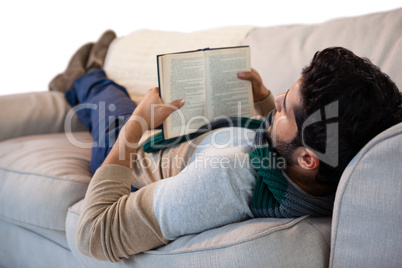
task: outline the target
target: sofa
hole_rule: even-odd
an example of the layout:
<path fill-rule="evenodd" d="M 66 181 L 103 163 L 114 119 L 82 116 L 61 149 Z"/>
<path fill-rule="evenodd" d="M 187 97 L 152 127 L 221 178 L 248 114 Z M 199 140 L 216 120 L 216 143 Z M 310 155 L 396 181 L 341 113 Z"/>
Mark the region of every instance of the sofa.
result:
<path fill-rule="evenodd" d="M 43 91 L 0 96 L 0 267 L 310 267 L 402 267 L 402 122 L 388 129 L 374 138 L 355 156 L 342 175 L 336 196 L 332 217 L 317 217 L 305 216 L 287 219 L 255 218 L 199 233 L 181 237 L 165 246 L 134 255 L 117 263 L 101 262 L 83 255 L 76 249 L 75 236 L 81 206 L 91 175 L 89 168 L 92 138 L 66 102 L 62 93 Z M 382 69 L 402 90 L 402 8 L 384 12 L 336 19 L 317 24 L 272 26 L 268 27 L 234 26 L 187 33 L 141 30 L 115 39 L 109 48 L 104 68 L 108 77 L 125 86 L 133 99 L 138 103 L 149 88 L 157 86 L 156 54 L 211 47 L 246 45 L 251 47 L 251 64 L 260 74 L 265 84 L 275 95 L 284 92 L 299 78 L 301 68 L 308 64 L 315 52 L 330 46 L 342 46 L 368 58 Z"/>

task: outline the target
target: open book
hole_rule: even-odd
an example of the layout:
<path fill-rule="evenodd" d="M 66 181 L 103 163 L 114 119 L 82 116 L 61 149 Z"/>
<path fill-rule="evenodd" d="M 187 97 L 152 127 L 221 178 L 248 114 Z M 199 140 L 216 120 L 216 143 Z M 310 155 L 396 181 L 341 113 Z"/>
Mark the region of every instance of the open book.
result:
<path fill-rule="evenodd" d="M 237 77 L 238 72 L 251 70 L 250 61 L 250 49 L 247 45 L 238 47 L 231 47 L 182 52 L 159 55 L 157 56 L 159 88 L 160 95 L 164 103 L 169 103 L 177 99 L 185 99 L 185 105 L 179 110 L 172 113 L 163 124 L 163 134 L 165 139 L 173 138 L 179 136 L 195 132 L 200 127 L 215 120 L 227 117 L 250 117 L 254 114 L 251 82 L 242 80 Z"/>

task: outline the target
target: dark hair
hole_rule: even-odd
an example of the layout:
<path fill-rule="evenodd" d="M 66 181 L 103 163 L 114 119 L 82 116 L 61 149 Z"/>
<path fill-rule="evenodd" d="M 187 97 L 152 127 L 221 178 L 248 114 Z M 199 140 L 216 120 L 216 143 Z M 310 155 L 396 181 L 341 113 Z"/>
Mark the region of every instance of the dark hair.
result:
<path fill-rule="evenodd" d="M 376 66 L 371 63 L 369 59 L 359 57 L 347 49 L 339 47 L 332 47 L 316 53 L 313 58 L 311 64 L 303 69 L 300 90 L 302 104 L 295 118 L 298 126 L 298 140 L 307 146 L 321 153 L 327 154 L 330 149 L 332 143 L 338 143 L 336 147 L 338 158 L 336 166 L 332 166 L 320 159 L 320 167 L 316 182 L 330 186 L 335 189 L 345 168 L 355 155 L 375 136 L 390 127 L 402 121 L 402 95 L 393 81 Z M 325 114 L 325 107 L 332 103 L 336 103 L 338 117 L 321 120 L 302 129 L 303 122 L 315 112 L 321 111 L 321 115 Z M 338 133 L 329 133 L 327 125 L 332 122 L 338 122 Z"/>

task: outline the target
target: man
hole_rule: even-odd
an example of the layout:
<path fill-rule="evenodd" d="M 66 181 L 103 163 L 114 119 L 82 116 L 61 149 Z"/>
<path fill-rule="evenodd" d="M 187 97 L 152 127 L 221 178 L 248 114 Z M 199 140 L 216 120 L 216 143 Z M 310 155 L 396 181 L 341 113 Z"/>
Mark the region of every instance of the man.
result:
<path fill-rule="evenodd" d="M 92 57 L 83 57 L 84 75 L 75 80 L 73 87 L 66 92 L 67 100 L 73 105 L 89 104 L 93 105 L 102 103 L 115 119 L 113 125 L 100 118 L 99 114 L 90 109 L 77 109 L 77 114 L 91 132 L 95 141 L 105 146 L 94 146 L 91 167 L 94 173 L 85 198 L 77 230 L 77 247 L 82 253 L 97 259 L 115 262 L 134 254 L 163 245 L 183 235 L 194 233 L 254 217 L 294 217 L 302 215 L 331 215 L 335 191 L 341 175 L 347 164 L 369 140 L 384 130 L 402 121 L 402 96 L 395 84 L 374 65 L 343 48 L 329 48 L 315 54 L 310 65 L 303 69 L 301 77 L 286 93 L 275 98 L 275 108 L 256 131 L 248 128 L 221 128 L 201 135 L 192 140 L 149 154 L 138 144 L 147 129 L 157 127 L 173 112 L 177 112 L 185 104 L 181 99 L 164 106 L 156 88 L 150 90 L 138 106 L 130 100 L 125 89 L 106 78 L 104 72 L 89 62 Z M 272 108 L 273 98 L 256 71 L 238 73 L 239 78 L 251 81 L 256 110 L 265 117 Z M 98 132 L 104 124 L 105 136 Z M 130 193 L 131 184 L 139 190 Z M 125 122 L 122 128 L 118 119 Z M 282 166 L 281 158 L 287 160 Z"/>

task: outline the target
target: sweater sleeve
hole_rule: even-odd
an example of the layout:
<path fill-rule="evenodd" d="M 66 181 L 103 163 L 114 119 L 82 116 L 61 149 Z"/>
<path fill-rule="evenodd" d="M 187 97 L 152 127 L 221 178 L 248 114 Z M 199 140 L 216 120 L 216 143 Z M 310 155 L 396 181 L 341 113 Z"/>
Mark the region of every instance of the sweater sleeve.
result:
<path fill-rule="evenodd" d="M 254 109 L 256 114 L 259 115 L 263 117 L 267 117 L 270 112 L 275 108 L 274 97 L 271 91 L 268 96 L 261 100 L 254 102 Z"/>
<path fill-rule="evenodd" d="M 162 236 L 160 228 L 153 211 L 153 194 L 156 183 L 151 184 L 135 192 L 130 194 L 131 184 L 133 177 L 132 171 L 125 167 L 117 165 L 107 165 L 99 168 L 94 175 L 89 185 L 85 198 L 76 233 L 77 248 L 84 254 L 93 258 L 104 261 L 117 262 L 132 255 L 167 244 L 169 241 Z"/>

